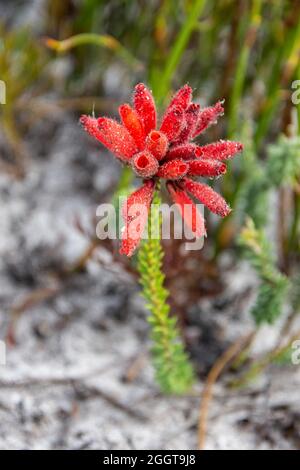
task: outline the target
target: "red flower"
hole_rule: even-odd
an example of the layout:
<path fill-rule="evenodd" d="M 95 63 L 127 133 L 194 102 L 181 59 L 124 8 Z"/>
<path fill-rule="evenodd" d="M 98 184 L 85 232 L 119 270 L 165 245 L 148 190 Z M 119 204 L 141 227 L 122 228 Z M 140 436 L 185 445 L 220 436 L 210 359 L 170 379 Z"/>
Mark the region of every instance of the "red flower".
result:
<path fill-rule="evenodd" d="M 196 176 L 205 177 L 215 177 L 226 173 L 226 165 L 223 161 L 233 157 L 244 148 L 240 142 L 221 141 L 203 146 L 199 146 L 190 142 L 216 121 L 224 111 L 221 101 L 213 106 L 201 109 L 199 105 L 192 102 L 192 89 L 186 84 L 174 96 L 163 117 L 159 130 L 156 130 L 157 116 L 154 100 L 150 91 L 144 84 L 140 83 L 135 88 L 132 107 L 128 104 L 123 104 L 119 109 L 122 124 L 112 119 L 104 117 L 96 118 L 84 115 L 80 120 L 85 130 L 113 152 L 117 158 L 130 165 L 137 176 L 144 179 L 143 185 L 129 196 L 123 208 L 123 216 L 125 223 L 120 252 L 130 257 L 139 244 L 148 216 L 157 180 L 160 178 L 168 180 L 166 186 L 186 223 L 198 238 L 206 234 L 204 220 L 189 194 L 206 206 L 213 212 L 223 217 L 229 214 L 230 209 L 225 200 L 210 187 L 190 179 Z"/>

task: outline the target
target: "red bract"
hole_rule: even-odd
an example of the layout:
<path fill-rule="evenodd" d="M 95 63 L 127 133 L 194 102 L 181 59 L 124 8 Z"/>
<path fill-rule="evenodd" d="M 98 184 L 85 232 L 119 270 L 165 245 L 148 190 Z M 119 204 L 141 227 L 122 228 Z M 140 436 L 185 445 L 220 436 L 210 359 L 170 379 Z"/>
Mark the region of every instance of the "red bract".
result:
<path fill-rule="evenodd" d="M 133 97 L 133 108 L 128 104 L 121 105 L 119 109 L 122 124 L 110 118 L 102 117 L 98 119 L 88 116 L 81 116 L 81 122 L 85 130 L 104 145 L 126 164 L 130 165 L 137 176 L 144 179 L 144 185 L 129 196 L 123 208 L 123 216 L 125 223 L 120 252 L 129 256 L 133 254 L 140 242 L 147 221 L 157 179 L 166 179 L 166 187 L 185 221 L 197 238 L 206 235 L 204 219 L 189 194 L 213 212 L 223 217 L 229 214 L 230 209 L 225 200 L 209 186 L 190 179 L 197 176 L 204 177 L 216 177 L 226 172 L 226 165 L 223 161 L 231 158 L 244 148 L 240 142 L 221 141 L 200 147 L 191 141 L 216 121 L 224 111 L 222 101 L 213 106 L 201 109 L 199 104 L 192 103 L 192 89 L 187 85 L 183 86 L 174 96 L 162 119 L 159 130 L 156 129 L 157 114 L 153 97 L 149 89 L 143 83 L 136 85 Z"/>

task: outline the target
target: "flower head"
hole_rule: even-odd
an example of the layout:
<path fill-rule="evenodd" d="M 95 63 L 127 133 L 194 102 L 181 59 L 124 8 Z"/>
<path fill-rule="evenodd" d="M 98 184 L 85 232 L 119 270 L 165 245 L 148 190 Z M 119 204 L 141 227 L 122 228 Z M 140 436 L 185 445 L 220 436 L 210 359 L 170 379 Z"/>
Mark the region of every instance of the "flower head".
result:
<path fill-rule="evenodd" d="M 200 105 L 192 102 L 192 89 L 185 84 L 174 96 L 164 114 L 160 125 L 157 130 L 157 115 L 155 103 L 151 92 L 143 83 L 136 85 L 133 97 L 133 106 L 126 104 L 121 105 L 119 109 L 121 124 L 113 119 L 105 117 L 97 118 L 83 115 L 80 120 L 85 130 L 110 150 L 125 164 L 130 165 L 137 176 L 143 179 L 143 185 L 129 196 L 123 208 L 123 216 L 125 223 L 120 252 L 130 257 L 139 244 L 145 226 L 158 179 L 164 179 L 169 193 L 184 219 L 197 238 L 206 234 L 204 220 L 190 196 L 204 204 L 211 211 L 223 217 L 229 214 L 230 209 L 225 200 L 209 186 L 195 181 L 194 177 L 215 177 L 226 173 L 226 165 L 224 161 L 233 157 L 244 148 L 240 142 L 221 141 L 203 146 L 192 143 L 194 139 L 216 121 L 224 112 L 221 100 L 213 106 L 201 109 Z M 183 210 L 188 205 L 189 211 Z"/>

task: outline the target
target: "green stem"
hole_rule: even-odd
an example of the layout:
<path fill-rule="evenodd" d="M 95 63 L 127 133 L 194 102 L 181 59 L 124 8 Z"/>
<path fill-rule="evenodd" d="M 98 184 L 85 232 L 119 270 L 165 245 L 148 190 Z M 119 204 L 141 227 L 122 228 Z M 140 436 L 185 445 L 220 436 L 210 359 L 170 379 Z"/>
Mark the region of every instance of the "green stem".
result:
<path fill-rule="evenodd" d="M 138 253 L 138 268 L 140 275 L 140 281 L 143 287 L 143 295 L 147 301 L 147 306 L 151 314 L 148 318 L 151 328 L 151 337 L 153 344 L 152 350 L 157 382 L 165 393 L 171 393 L 180 394 L 186 392 L 191 386 L 193 382 L 194 376 L 192 368 L 189 362 L 182 343 L 177 325 L 176 318 L 169 316 L 170 308 L 167 301 L 169 293 L 164 286 L 164 275 L 162 271 L 162 266 L 163 252 L 160 240 L 160 227 L 161 223 L 160 206 L 161 201 L 157 190 L 154 198 L 149 216 L 148 229 L 148 239 L 145 240 Z"/>
<path fill-rule="evenodd" d="M 103 35 L 92 33 L 83 33 L 76 35 L 72 36 L 66 40 L 60 41 L 50 38 L 46 38 L 45 42 L 48 47 L 57 51 L 58 52 L 66 52 L 72 48 L 87 44 L 91 44 L 105 48 L 110 50 L 114 52 L 120 56 L 127 63 L 132 66 L 137 70 L 143 70 L 143 65 L 116 39 L 110 35 Z"/>

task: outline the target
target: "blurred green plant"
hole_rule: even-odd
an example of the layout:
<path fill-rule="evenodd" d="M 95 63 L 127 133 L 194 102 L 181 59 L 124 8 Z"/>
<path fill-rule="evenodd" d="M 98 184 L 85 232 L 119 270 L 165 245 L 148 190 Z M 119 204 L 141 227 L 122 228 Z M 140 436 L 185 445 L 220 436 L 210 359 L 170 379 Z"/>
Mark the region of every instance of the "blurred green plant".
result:
<path fill-rule="evenodd" d="M 300 47 L 300 5 L 293 11 L 289 11 L 289 21 L 286 21 L 285 28 L 285 32 L 282 38 L 279 46 L 274 53 L 275 57 L 273 67 L 269 67 L 269 77 L 266 86 L 266 97 L 254 136 L 256 145 L 259 146 L 266 135 L 280 103 L 280 96 L 283 86 L 287 85 L 297 69 L 299 59 Z"/>
<path fill-rule="evenodd" d="M 238 136 L 238 120 L 240 109 L 240 104 L 242 96 L 250 54 L 255 41 L 258 30 L 261 23 L 261 12 L 263 1 L 261 0 L 253 0 L 252 3 L 251 8 L 247 16 L 247 22 L 241 21 L 240 26 L 241 31 L 239 35 L 243 35 L 243 44 L 239 53 L 230 97 L 229 106 L 228 129 L 229 138 Z M 242 30 L 246 29 L 246 31 Z"/>
<path fill-rule="evenodd" d="M 276 194 L 280 230 L 283 255 L 288 258 L 291 251 L 299 251 L 300 220 L 299 199 L 300 155 L 300 139 L 298 136 L 288 137 L 281 135 L 275 143 L 268 146 L 266 151 L 267 157 L 264 163 L 257 159 L 254 148 L 250 143 L 245 152 L 244 168 L 243 170 L 245 175 L 237 196 L 236 204 L 243 221 L 246 216 L 250 216 L 254 220 L 256 227 L 263 228 L 270 223 L 270 211 L 271 197 L 273 192 L 273 201 Z M 289 190 L 291 197 L 293 192 L 295 193 L 294 202 L 288 209 L 282 191 Z"/>
<path fill-rule="evenodd" d="M 267 151 L 267 160 L 265 170 L 265 178 L 269 180 L 269 184 L 275 188 L 282 186 L 288 186 L 293 187 L 298 184 L 298 179 L 300 175 L 300 137 L 297 136 L 289 138 L 283 135 L 281 135 L 275 143 L 268 146 Z"/>
<path fill-rule="evenodd" d="M 268 217 L 271 191 L 277 191 L 282 187 L 287 186 L 291 188 L 298 184 L 298 180 L 300 173 L 300 141 L 299 137 L 288 138 L 282 135 L 275 144 L 270 145 L 267 150 L 267 160 L 264 166 L 258 164 L 255 159 L 251 159 L 248 183 L 244 184 L 243 194 L 239 196 L 242 201 L 246 201 L 245 213 L 253 215 L 253 219 L 248 218 L 239 238 L 240 244 L 246 248 L 246 252 L 258 274 L 261 280 L 259 291 L 256 303 L 251 311 L 257 323 L 267 322 L 272 323 L 282 312 L 282 308 L 290 281 L 287 276 L 281 273 L 276 266 L 279 260 L 274 256 L 277 251 L 274 238 L 273 245 L 265 234 L 265 227 L 269 221 Z M 290 228 L 292 239 L 294 239 L 295 223 L 298 227 L 298 222 L 294 217 Z M 290 214 L 284 214 L 280 212 L 277 216 L 289 217 Z M 263 198 L 263 209 L 262 214 L 259 207 Z M 279 225 L 285 226 L 284 220 L 280 220 Z"/>
<path fill-rule="evenodd" d="M 270 241 L 262 231 L 256 229 L 253 220 L 249 218 L 240 235 L 239 241 L 240 245 L 244 247 L 246 255 L 255 269 L 260 279 L 260 285 L 256 301 L 251 311 L 257 325 L 264 323 L 273 323 L 281 314 L 287 291 L 289 285 L 288 278 L 280 272 L 276 266 L 276 261 Z"/>
<path fill-rule="evenodd" d="M 183 23 L 181 29 L 176 37 L 173 45 L 164 66 L 162 73 L 158 75 L 153 75 L 151 84 L 156 100 L 160 103 L 166 96 L 170 90 L 171 86 L 171 81 L 178 65 L 184 53 L 193 30 L 197 27 L 197 23 L 206 3 L 205 0 L 195 0 L 191 5 L 190 10 L 186 19 Z"/>
<path fill-rule="evenodd" d="M 27 29 L 17 29 L 9 31 L 2 25 L 0 25 L 0 76 L 6 85 L 6 104 L 2 106 L 0 115 L 2 131 L 12 151 L 13 157 L 17 163 L 21 173 L 23 172 L 24 158 L 27 156 L 22 136 L 23 129 L 19 118 L 26 113 L 27 117 L 24 123 L 29 123 L 28 115 L 31 111 L 30 100 L 40 92 L 47 86 L 45 79 L 41 82 L 41 72 L 46 63 L 47 59 L 41 47 L 32 37 L 31 32 Z"/>

